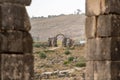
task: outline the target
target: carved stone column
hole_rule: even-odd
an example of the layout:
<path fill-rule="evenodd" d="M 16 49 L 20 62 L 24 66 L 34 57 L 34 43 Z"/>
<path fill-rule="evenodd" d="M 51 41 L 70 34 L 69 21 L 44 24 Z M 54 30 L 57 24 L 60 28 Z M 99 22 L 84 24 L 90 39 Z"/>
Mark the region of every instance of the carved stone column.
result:
<path fill-rule="evenodd" d="M 33 41 L 31 36 L 29 32 L 29 31 L 31 28 L 30 22 L 29 19 L 25 6 L 26 6 L 30 5 L 31 1 L 32 0 L 0 0 L 0 80 L 34 80 L 33 77 L 34 74 L 33 65 L 34 58 L 32 54 L 32 43 Z"/>
<path fill-rule="evenodd" d="M 87 55 L 87 65 L 86 76 L 86 80 L 120 80 L 120 0 L 86 0 L 86 16 L 87 14 L 86 23 L 86 27 L 87 45 L 86 53 Z"/>

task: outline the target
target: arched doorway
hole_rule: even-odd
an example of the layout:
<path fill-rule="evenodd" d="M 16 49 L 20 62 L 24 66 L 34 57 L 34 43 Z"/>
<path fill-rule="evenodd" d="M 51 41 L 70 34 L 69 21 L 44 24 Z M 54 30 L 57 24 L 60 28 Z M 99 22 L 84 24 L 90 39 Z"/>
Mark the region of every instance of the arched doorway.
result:
<path fill-rule="evenodd" d="M 59 34 L 57 35 L 56 36 L 57 42 L 57 46 L 60 47 L 62 47 L 64 44 L 65 37 L 64 34 Z"/>

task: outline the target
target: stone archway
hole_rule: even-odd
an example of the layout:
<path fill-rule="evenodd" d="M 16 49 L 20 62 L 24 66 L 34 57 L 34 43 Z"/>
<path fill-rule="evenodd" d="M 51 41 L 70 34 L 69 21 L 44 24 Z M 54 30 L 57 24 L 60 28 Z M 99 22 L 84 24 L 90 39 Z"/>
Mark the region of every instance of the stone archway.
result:
<path fill-rule="evenodd" d="M 61 47 L 65 45 L 66 39 L 66 38 L 64 34 L 57 34 L 56 36 L 57 42 L 57 46 Z"/>

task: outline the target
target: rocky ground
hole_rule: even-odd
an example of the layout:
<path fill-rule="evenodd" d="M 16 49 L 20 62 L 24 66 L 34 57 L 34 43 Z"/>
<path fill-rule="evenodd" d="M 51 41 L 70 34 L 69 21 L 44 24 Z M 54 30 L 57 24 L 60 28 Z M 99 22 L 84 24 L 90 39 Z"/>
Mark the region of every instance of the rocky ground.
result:
<path fill-rule="evenodd" d="M 34 46 L 34 50 L 35 62 L 34 64 L 35 68 L 34 66 L 35 74 L 35 80 L 84 80 L 85 72 L 85 61 L 86 63 L 84 56 L 84 46 L 75 47 L 69 48 L 61 48 L 63 47 L 52 48 L 36 46 Z"/>

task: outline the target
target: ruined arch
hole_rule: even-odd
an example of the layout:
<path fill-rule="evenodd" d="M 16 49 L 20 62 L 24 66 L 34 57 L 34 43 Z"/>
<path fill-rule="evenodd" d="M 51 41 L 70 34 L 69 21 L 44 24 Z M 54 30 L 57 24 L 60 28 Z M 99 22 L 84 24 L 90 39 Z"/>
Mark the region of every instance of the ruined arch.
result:
<path fill-rule="evenodd" d="M 60 36 L 63 36 L 65 39 L 65 35 L 63 34 L 58 34 L 57 33 L 56 38 Z"/>
<path fill-rule="evenodd" d="M 63 43 L 67 42 L 65 40 L 66 38 L 64 34 L 58 34 L 56 35 L 57 43 L 56 42 L 57 46 L 64 46 L 65 44 Z"/>

